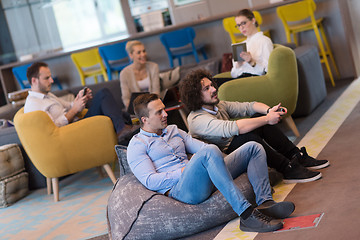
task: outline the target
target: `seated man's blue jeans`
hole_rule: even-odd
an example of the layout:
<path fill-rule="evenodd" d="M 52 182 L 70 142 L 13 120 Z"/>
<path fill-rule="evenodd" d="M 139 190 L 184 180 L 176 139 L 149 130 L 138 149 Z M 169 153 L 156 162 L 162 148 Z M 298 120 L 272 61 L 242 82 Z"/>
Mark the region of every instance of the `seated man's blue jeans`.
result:
<path fill-rule="evenodd" d="M 240 147 L 224 158 L 221 151 L 214 145 L 209 145 L 198 152 L 194 155 L 186 166 L 179 181 L 169 192 L 169 196 L 182 202 L 190 204 L 198 204 L 206 200 L 214 192 L 214 185 L 221 192 L 237 214 L 239 215 L 252 205 L 246 199 L 243 194 L 234 183 L 233 179 L 247 171 L 249 180 L 254 190 L 256 197 L 256 203 L 259 205 L 267 200 L 272 200 L 270 183 L 269 185 L 268 168 L 266 162 L 266 155 L 262 146 L 255 142 L 248 142 Z"/>

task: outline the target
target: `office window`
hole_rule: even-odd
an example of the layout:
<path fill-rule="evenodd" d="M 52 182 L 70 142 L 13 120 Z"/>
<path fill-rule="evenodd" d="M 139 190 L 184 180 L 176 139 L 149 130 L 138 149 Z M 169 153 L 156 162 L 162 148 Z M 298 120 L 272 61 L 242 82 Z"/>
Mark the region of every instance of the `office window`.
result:
<path fill-rule="evenodd" d="M 53 9 L 61 41 L 64 48 L 71 47 L 75 45 L 99 41 L 99 43 L 108 41 L 115 37 L 126 35 L 127 31 L 123 14 L 119 0 L 109 0 L 105 1 L 97 0 L 68 0 L 66 1 L 60 1 L 53 4 Z"/>
<path fill-rule="evenodd" d="M 50 53 L 62 49 L 69 50 L 73 50 L 85 47 L 89 47 L 111 41 L 119 40 L 128 36 L 124 17 L 120 2 L 119 0 L 25 0 L 1 0 L 0 2 L 9 30 L 8 34 L 14 49 L 14 55 L 19 59 L 27 59 Z"/>

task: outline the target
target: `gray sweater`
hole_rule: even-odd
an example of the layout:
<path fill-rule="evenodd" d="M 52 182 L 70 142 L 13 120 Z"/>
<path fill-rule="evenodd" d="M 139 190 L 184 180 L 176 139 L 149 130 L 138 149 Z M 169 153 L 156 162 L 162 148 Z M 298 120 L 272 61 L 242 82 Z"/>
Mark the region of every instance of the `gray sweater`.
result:
<path fill-rule="evenodd" d="M 208 143 L 212 143 L 217 145 L 222 151 L 226 150 L 232 140 L 234 136 L 239 135 L 239 130 L 235 120 L 230 120 L 238 118 L 249 117 L 256 113 L 253 108 L 254 102 L 233 102 L 221 101 L 216 106 L 218 110 L 214 112 L 209 111 L 202 109 L 196 111 L 192 111 L 188 116 L 189 132 L 193 137 L 200 139 Z"/>

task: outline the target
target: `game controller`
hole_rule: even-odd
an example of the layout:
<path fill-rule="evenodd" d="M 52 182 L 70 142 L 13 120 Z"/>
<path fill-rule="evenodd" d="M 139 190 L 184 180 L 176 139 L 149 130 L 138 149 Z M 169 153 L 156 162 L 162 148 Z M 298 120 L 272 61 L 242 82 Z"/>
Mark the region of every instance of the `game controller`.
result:
<path fill-rule="evenodd" d="M 285 112 L 285 109 L 280 107 L 276 112 Z"/>

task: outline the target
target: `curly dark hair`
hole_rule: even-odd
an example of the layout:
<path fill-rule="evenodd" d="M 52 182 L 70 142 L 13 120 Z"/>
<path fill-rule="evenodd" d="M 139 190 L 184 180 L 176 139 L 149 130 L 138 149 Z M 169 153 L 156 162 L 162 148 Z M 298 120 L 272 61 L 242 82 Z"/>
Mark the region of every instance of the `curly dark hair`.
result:
<path fill-rule="evenodd" d="M 216 89 L 217 87 L 216 83 L 213 80 L 211 73 L 207 71 L 204 69 L 199 69 L 191 72 L 182 80 L 181 80 L 179 88 L 181 101 L 185 104 L 185 105 L 189 111 L 195 111 L 201 109 L 201 108 L 203 104 L 201 92 L 202 88 L 201 80 L 204 78 L 208 78 L 213 84 Z"/>
<path fill-rule="evenodd" d="M 242 16 L 243 16 L 249 19 L 250 20 L 254 19 L 255 17 L 254 13 L 249 9 L 243 9 L 239 11 L 235 17 Z M 257 21 L 255 21 L 255 26 L 257 27 L 259 26 Z"/>

